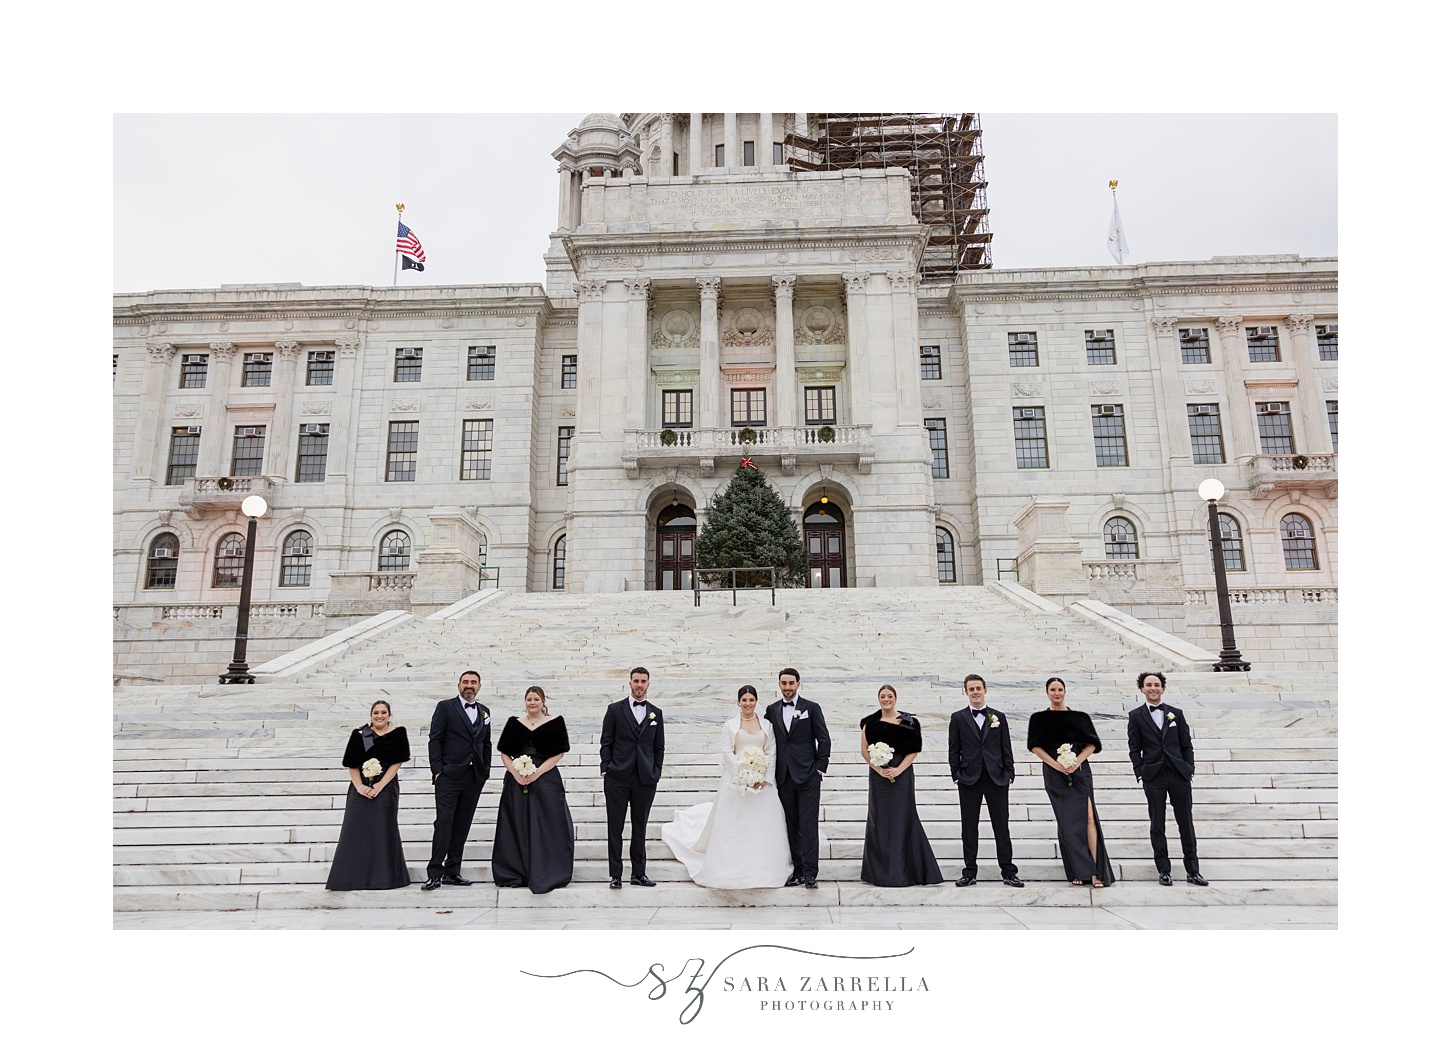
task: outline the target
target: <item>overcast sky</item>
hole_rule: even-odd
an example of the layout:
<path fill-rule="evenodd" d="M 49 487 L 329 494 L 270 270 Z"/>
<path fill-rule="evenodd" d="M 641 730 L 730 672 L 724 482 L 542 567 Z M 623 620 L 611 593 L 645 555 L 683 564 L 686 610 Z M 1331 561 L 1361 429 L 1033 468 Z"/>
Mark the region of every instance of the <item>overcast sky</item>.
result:
<path fill-rule="evenodd" d="M 399 285 L 543 282 L 542 254 L 556 222 L 557 177 L 551 153 L 585 114 L 551 115 L 119 115 L 115 122 L 115 290 L 132 291 L 256 282 L 389 285 L 392 279 L 395 202 L 427 251 L 425 273 L 400 273 Z M 1324 256 L 1337 254 L 1337 122 L 1331 115 L 985 115 L 981 117 L 995 268 L 1112 264 L 1105 244 L 1113 202 L 1106 182 L 1114 177 L 1132 263 L 1203 259 L 1222 254 L 1277 253 Z"/>

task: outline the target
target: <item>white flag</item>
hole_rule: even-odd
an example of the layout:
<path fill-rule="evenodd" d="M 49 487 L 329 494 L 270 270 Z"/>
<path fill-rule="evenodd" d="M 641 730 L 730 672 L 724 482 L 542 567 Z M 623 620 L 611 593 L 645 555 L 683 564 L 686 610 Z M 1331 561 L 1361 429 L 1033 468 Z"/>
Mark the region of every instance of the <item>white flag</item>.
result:
<path fill-rule="evenodd" d="M 1122 264 L 1129 253 L 1129 249 L 1125 233 L 1122 225 L 1115 194 L 1114 199 L 1114 207 L 1107 242 L 1108 249 L 1117 264 Z"/>

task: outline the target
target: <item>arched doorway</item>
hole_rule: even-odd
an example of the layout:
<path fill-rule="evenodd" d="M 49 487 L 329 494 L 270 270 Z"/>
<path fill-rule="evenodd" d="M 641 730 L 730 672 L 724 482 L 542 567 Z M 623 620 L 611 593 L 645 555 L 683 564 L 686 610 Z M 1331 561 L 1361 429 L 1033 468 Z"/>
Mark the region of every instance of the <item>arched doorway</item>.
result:
<path fill-rule="evenodd" d="M 692 589 L 696 564 L 697 520 L 692 508 L 676 503 L 663 508 L 657 519 L 656 534 L 657 590 L 679 590 Z"/>
<path fill-rule="evenodd" d="M 803 517 L 803 526 L 808 558 L 808 587 L 843 587 L 847 585 L 846 553 L 846 524 L 844 511 L 827 497 L 823 496 L 806 506 Z"/>

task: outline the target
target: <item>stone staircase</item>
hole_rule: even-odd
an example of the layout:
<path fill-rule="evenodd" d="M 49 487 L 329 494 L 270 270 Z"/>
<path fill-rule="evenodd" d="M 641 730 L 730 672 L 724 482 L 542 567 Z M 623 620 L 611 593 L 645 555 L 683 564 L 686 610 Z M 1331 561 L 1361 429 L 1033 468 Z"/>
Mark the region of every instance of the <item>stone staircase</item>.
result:
<path fill-rule="evenodd" d="M 408 623 L 298 676 L 256 686 L 127 687 L 115 692 L 114 908 L 121 911 L 382 908 L 536 909 L 564 925 L 617 906 L 699 909 L 752 905 L 755 925 L 791 926 L 802 905 L 954 907 L 963 911 L 986 905 L 1335 905 L 1337 869 L 1336 676 L 1306 673 L 1226 675 L 1171 669 L 1168 700 L 1184 708 L 1197 740 L 1196 816 L 1206 888 L 1175 886 L 1156 885 L 1142 793 L 1133 781 L 1124 741 L 1124 717 L 1138 699 L 1132 677 L 1161 663 L 1068 613 L 1032 613 L 986 587 L 946 590 L 784 591 L 773 610 L 768 594 L 712 595 L 696 610 L 687 594 L 499 595 L 462 616 Z M 560 766 L 576 824 L 575 883 L 547 895 L 489 887 L 337 893 L 324 890 L 348 785 L 339 762 L 349 729 L 361 725 L 374 698 L 386 698 L 413 741 L 414 759 L 402 772 L 400 826 L 414 879 L 421 883 L 434 817 L 424 748 L 431 709 L 467 666 L 484 674 L 483 699 L 497 719 L 522 710 L 522 690 L 537 681 L 569 724 L 574 747 Z M 766 695 L 783 664 L 802 670 L 803 692 L 822 704 L 836 744 L 823 792 L 821 889 L 726 892 L 695 886 L 659 838 L 674 809 L 711 799 L 719 775 L 715 739 L 740 683 L 750 681 Z M 867 778 L 858 754 L 857 720 L 875 709 L 875 688 L 887 679 L 899 687 L 901 707 L 922 718 L 927 741 L 916 770 L 919 811 L 949 884 L 880 890 L 859 882 Z M 667 761 L 647 836 L 653 889 L 606 889 L 604 809 L 598 774 L 598 725 L 608 702 L 623 697 L 628 669 L 639 662 L 652 670 L 651 698 L 667 713 Z M 1067 679 L 1070 706 L 1092 713 L 1107 748 L 1094 758 L 1096 801 L 1121 885 L 1096 892 L 1063 882 L 1053 817 L 1033 757 L 1022 749 L 1028 714 L 1046 705 L 1041 686 L 1051 672 Z M 961 863 L 957 802 L 946 768 L 946 719 L 963 704 L 961 677 L 970 670 L 988 676 L 990 703 L 1006 713 L 1020 765 L 1010 807 L 1015 854 L 1026 888 L 997 887 L 985 812 L 978 888 L 953 888 Z M 486 882 L 499 788 L 497 772 L 485 790 L 465 857 L 465 875 Z"/>

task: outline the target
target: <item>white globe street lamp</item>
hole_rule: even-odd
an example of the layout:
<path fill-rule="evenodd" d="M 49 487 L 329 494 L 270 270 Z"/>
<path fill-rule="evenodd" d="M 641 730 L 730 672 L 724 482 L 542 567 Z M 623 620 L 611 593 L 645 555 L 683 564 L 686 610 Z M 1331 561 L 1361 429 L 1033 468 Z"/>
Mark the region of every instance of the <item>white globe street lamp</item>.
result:
<path fill-rule="evenodd" d="M 224 684 L 254 683 L 255 677 L 250 674 L 246 660 L 257 526 L 257 520 L 267 513 L 269 504 L 262 496 L 253 494 L 242 499 L 241 510 L 248 520 L 243 571 L 233 657 L 225 673 L 219 676 L 219 683 Z"/>
<path fill-rule="evenodd" d="M 1235 643 L 1229 595 L 1228 591 L 1217 503 L 1225 494 L 1225 486 L 1218 479 L 1208 478 L 1199 485 L 1198 494 L 1208 503 L 1210 537 L 1222 642 L 1220 658 L 1213 668 L 1217 672 L 1240 672 L 1250 670 L 1251 664 L 1244 660 Z"/>

